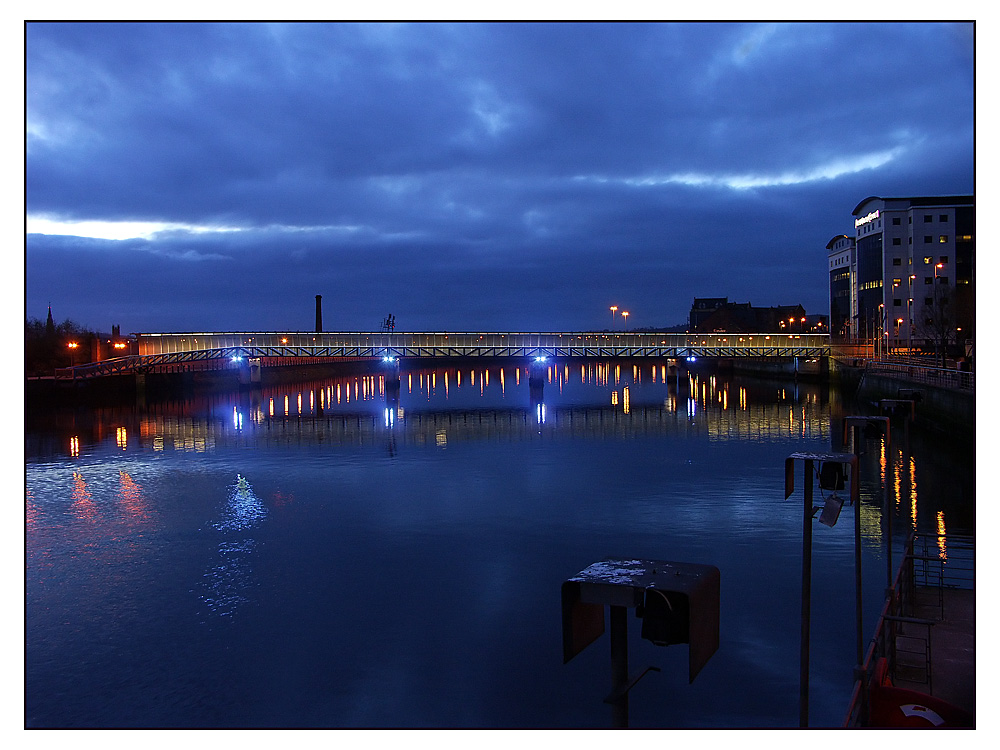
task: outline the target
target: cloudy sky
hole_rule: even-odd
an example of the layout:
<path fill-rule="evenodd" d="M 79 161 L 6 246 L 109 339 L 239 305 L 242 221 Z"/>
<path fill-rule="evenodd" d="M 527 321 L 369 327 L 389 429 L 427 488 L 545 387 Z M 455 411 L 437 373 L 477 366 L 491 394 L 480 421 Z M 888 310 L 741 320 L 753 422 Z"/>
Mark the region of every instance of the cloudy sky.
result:
<path fill-rule="evenodd" d="M 852 208 L 865 197 L 973 193 L 974 42 L 971 24 L 693 23 L 599 24 L 27 24 L 26 31 L 26 315 L 43 319 L 47 311 L 105 331 L 117 323 L 124 331 L 312 330 L 315 294 L 322 295 L 326 330 L 375 330 L 390 312 L 400 330 L 592 330 L 612 327 L 611 304 L 630 312 L 629 329 L 684 323 L 694 297 L 717 296 L 761 306 L 802 303 L 810 314 L 828 312 L 825 245 L 834 235 L 853 231 Z"/>

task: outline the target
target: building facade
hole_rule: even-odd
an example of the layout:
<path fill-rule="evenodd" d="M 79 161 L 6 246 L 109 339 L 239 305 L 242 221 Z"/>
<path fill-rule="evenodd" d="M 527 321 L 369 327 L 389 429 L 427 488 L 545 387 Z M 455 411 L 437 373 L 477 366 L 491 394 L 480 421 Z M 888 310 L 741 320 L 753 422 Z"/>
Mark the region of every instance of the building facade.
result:
<path fill-rule="evenodd" d="M 855 238 L 841 234 L 832 238 L 827 245 L 829 274 L 830 306 L 830 335 L 844 339 L 852 339 L 852 324 L 856 313 L 855 306 L 856 295 L 855 284 Z"/>
<path fill-rule="evenodd" d="M 830 330 L 826 315 L 807 315 L 802 305 L 779 306 L 763 308 L 744 303 L 729 302 L 727 298 L 695 298 L 690 314 L 689 333 L 760 333 L 764 332 L 781 333 L 826 333 Z"/>
<path fill-rule="evenodd" d="M 872 196 L 861 201 L 853 211 L 854 235 L 836 235 L 827 245 L 830 291 L 831 333 L 845 339 L 870 342 L 882 350 L 952 346 L 963 343 L 974 335 L 975 263 L 975 204 L 973 196 L 943 196 L 887 198 Z"/>

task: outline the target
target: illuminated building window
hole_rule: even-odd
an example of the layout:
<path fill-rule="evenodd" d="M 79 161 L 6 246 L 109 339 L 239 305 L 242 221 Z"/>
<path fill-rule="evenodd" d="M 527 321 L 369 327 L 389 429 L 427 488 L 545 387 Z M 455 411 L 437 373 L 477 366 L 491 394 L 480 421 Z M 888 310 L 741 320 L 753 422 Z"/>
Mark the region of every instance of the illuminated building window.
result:
<path fill-rule="evenodd" d="M 933 258 L 930 256 L 925 256 L 923 259 L 923 263 L 926 265 L 930 265 L 933 261 Z"/>
<path fill-rule="evenodd" d="M 940 235 L 939 238 L 939 243 L 947 243 L 948 241 L 948 236 L 946 235 Z"/>

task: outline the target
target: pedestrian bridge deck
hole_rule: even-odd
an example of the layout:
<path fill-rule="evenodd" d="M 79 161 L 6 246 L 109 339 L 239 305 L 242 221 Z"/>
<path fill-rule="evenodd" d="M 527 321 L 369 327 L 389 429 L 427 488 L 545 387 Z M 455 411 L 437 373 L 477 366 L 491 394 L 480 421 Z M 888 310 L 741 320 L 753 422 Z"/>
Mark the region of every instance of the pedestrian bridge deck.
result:
<path fill-rule="evenodd" d="M 235 332 L 227 333 L 137 333 L 138 354 L 72 368 L 72 378 L 147 371 L 160 366 L 215 360 L 265 358 L 300 358 L 304 360 L 322 358 L 503 358 L 508 357 L 657 358 L 661 359 L 761 357 L 799 357 L 809 359 L 830 355 L 830 337 L 825 334 L 695 334 L 578 332 L 564 333 L 465 333 L 443 332 L 413 333 L 337 332 Z"/>

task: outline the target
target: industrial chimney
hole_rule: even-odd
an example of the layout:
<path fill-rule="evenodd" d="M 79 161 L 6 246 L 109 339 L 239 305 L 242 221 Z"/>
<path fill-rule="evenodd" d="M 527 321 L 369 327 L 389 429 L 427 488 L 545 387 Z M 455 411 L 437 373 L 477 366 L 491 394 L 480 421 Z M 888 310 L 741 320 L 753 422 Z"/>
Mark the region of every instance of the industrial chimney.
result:
<path fill-rule="evenodd" d="M 316 295 L 316 318 L 315 329 L 317 333 L 322 333 L 322 302 L 321 304 L 322 296 L 320 295 Z"/>

